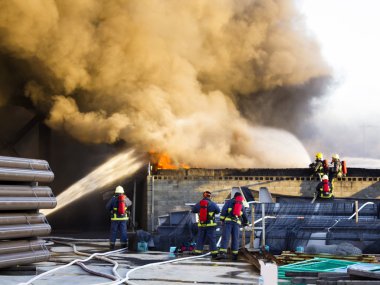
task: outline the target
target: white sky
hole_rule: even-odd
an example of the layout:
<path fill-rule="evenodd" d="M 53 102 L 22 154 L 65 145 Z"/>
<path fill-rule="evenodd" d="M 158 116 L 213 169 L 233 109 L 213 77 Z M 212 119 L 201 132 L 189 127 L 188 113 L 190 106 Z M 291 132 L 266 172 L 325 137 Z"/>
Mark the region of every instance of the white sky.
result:
<path fill-rule="evenodd" d="M 299 0 L 300 10 L 305 15 L 307 26 L 316 37 L 322 48 L 322 53 L 327 61 L 333 68 L 336 85 L 329 91 L 330 95 L 316 104 L 321 109 L 319 114 L 314 119 L 324 140 L 315 144 L 306 142 L 307 149 L 311 152 L 313 147 L 320 147 L 324 152 L 329 148 L 341 148 L 330 152 L 343 152 L 348 156 L 363 156 L 380 158 L 380 74 L 379 70 L 380 64 L 380 0 Z M 335 144 L 331 137 L 342 140 Z"/>

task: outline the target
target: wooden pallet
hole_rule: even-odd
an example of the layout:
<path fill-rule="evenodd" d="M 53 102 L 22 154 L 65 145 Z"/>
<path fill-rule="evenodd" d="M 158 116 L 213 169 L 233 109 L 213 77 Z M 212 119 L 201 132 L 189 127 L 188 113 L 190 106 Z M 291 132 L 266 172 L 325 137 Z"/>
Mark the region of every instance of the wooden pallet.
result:
<path fill-rule="evenodd" d="M 348 273 L 332 272 L 286 272 L 286 277 L 289 277 L 291 284 L 306 284 L 329 285 L 380 285 L 380 277 L 374 273 L 368 272 L 358 272 L 355 270 L 348 270 Z"/>
<path fill-rule="evenodd" d="M 363 254 L 364 255 L 346 256 L 337 256 L 326 254 L 315 254 L 297 253 L 289 251 L 283 251 L 281 255 L 279 255 L 275 256 L 278 264 L 281 265 L 289 264 L 306 260 L 311 259 L 316 257 L 323 258 L 338 259 L 342 260 L 357 261 L 369 263 L 378 263 L 378 259 L 376 256 Z"/>

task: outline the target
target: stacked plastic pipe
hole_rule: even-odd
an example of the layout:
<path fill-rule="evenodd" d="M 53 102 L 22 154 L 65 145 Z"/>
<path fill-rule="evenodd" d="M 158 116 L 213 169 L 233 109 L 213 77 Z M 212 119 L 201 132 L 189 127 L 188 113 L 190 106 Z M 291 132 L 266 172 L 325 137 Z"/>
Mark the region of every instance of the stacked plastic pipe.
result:
<path fill-rule="evenodd" d="M 51 228 L 43 214 L 39 213 L 39 209 L 51 209 L 55 207 L 57 202 L 50 187 L 41 185 L 53 181 L 54 175 L 49 166 L 48 162 L 43 160 L 9 157 L 0 156 L 0 268 L 29 264 L 36 262 L 45 261 L 49 259 L 49 251 L 47 250 L 41 237 L 50 234 Z"/>

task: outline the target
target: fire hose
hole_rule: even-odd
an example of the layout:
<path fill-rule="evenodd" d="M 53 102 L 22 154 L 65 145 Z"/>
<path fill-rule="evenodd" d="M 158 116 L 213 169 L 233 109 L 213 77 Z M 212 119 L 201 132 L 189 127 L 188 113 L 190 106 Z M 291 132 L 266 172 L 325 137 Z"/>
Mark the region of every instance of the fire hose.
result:
<path fill-rule="evenodd" d="M 129 275 L 134 272 L 138 270 L 153 266 L 161 265 L 170 263 L 179 262 L 186 260 L 196 259 L 204 257 L 210 255 L 210 251 L 209 253 L 203 254 L 204 255 L 193 256 L 176 259 L 159 262 L 147 264 L 142 266 L 137 267 L 132 269 L 126 273 L 126 277 L 120 280 L 112 281 L 113 282 L 102 283 L 92 284 L 95 285 L 115 285 L 123 283 L 126 283 L 132 285 L 139 285 L 129 280 L 130 276 Z"/>
<path fill-rule="evenodd" d="M 34 277 L 26 282 L 18 283 L 18 285 L 29 285 L 36 280 L 39 279 L 44 276 L 48 275 L 51 273 L 70 266 L 74 264 L 79 262 L 82 263 L 90 260 L 95 257 L 104 256 L 120 252 L 124 251 L 126 249 L 120 249 L 116 250 L 102 253 L 95 253 L 91 255 L 85 259 L 76 259 L 67 264 L 57 267 L 38 275 Z M 116 284 L 119 284 L 123 282 L 120 282 Z"/>
<path fill-rule="evenodd" d="M 92 285 L 115 285 L 120 284 L 126 282 L 127 284 L 134 285 L 139 285 L 129 280 L 131 274 L 136 271 L 142 269 L 153 266 L 161 265 L 170 263 L 179 262 L 186 260 L 196 259 L 208 256 L 212 253 L 208 252 L 208 253 L 201 255 L 187 257 L 176 259 L 159 262 L 147 264 L 142 266 L 137 267 L 132 269 L 126 273 L 126 277 L 123 279 L 111 282 L 94 284 Z M 216 244 L 220 245 L 221 240 L 221 236 Z"/>
<path fill-rule="evenodd" d="M 70 266 L 76 264 L 88 273 L 113 280 L 114 281 L 94 284 L 95 285 L 113 285 L 120 284 L 124 283 L 134 285 L 138 284 L 129 280 L 131 274 L 136 271 L 147 267 L 154 266 L 171 263 L 200 258 L 210 255 L 210 253 L 202 254 L 204 255 L 193 256 L 170 260 L 154 263 L 148 264 L 134 268 L 128 271 L 125 278 L 123 278 L 118 274 L 116 270 L 118 266 L 117 262 L 107 258 L 104 256 L 124 251 L 126 249 L 121 249 L 113 251 L 102 253 L 97 253 L 91 254 L 80 252 L 76 249 L 76 245 L 72 243 L 60 241 L 54 241 L 57 243 L 59 243 L 72 246 L 75 253 L 79 255 L 84 255 L 89 256 L 85 259 L 76 259 L 67 264 L 57 267 L 38 275 L 31 279 L 25 282 L 18 283 L 18 285 L 29 285 L 33 282 L 42 277 L 59 270 Z M 114 275 L 107 274 L 96 271 L 89 268 L 82 263 L 88 261 L 94 258 L 100 259 L 114 264 L 113 271 Z M 72 240 L 74 239 L 68 238 L 62 238 L 65 240 Z M 94 241 L 92 240 L 81 240 L 84 241 Z M 218 242 L 218 244 L 220 243 L 221 237 Z"/>
<path fill-rule="evenodd" d="M 77 264 L 85 271 L 91 274 L 97 275 L 103 277 L 113 280 L 117 280 L 122 278 L 121 277 L 117 272 L 117 269 L 119 265 L 117 262 L 104 256 L 95 256 L 94 258 L 105 261 L 114 265 L 112 269 L 113 275 L 108 274 L 99 272 L 91 269 L 86 266 L 83 262 L 78 261 L 76 264 Z M 54 240 L 55 243 L 58 243 L 71 246 L 73 249 L 74 253 L 78 255 L 88 256 L 92 255 L 87 253 L 78 251 L 75 244 L 59 241 Z"/>

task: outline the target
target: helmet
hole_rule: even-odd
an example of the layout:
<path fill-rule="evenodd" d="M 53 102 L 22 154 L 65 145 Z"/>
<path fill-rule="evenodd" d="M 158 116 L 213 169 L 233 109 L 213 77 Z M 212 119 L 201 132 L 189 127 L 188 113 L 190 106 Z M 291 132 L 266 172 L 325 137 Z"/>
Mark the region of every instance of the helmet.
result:
<path fill-rule="evenodd" d="M 207 191 L 203 192 L 203 197 L 206 198 L 210 198 L 211 196 L 211 192 L 210 191 Z"/>
<path fill-rule="evenodd" d="M 243 195 L 239 192 L 237 192 L 234 194 L 234 198 L 239 197 L 237 196 L 241 196 Z"/>
<path fill-rule="evenodd" d="M 124 192 L 124 188 L 121 186 L 117 186 L 115 190 L 115 193 L 118 194 L 123 194 Z"/>
<path fill-rule="evenodd" d="M 315 158 L 319 160 L 323 160 L 323 154 L 321 152 L 317 152 L 319 153 L 316 153 Z"/>
<path fill-rule="evenodd" d="M 333 154 L 332 157 L 332 159 L 339 160 L 339 155 L 337 154 Z"/>
<path fill-rule="evenodd" d="M 322 178 L 322 180 L 328 180 L 328 178 L 329 180 L 328 175 L 323 175 Z"/>

